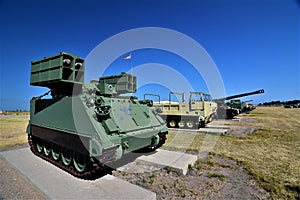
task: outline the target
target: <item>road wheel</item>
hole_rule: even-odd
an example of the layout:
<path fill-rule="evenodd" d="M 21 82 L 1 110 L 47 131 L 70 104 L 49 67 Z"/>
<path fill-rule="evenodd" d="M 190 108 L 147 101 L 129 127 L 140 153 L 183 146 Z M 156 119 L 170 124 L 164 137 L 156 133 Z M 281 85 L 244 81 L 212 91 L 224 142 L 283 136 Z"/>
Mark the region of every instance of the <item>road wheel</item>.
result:
<path fill-rule="evenodd" d="M 168 122 L 168 126 L 171 128 L 175 128 L 176 124 L 176 121 L 175 120 L 171 120 Z"/>
<path fill-rule="evenodd" d="M 51 150 L 52 157 L 54 160 L 58 160 L 60 156 L 61 152 L 61 150 L 59 146 L 55 144 L 53 144 L 53 148 Z"/>
<path fill-rule="evenodd" d="M 61 155 L 61 159 L 64 165 L 69 166 L 71 164 L 72 158 L 72 154 L 71 150 L 64 148 L 63 147 Z"/>
<path fill-rule="evenodd" d="M 178 127 L 180 128 L 184 128 L 185 126 L 185 122 L 181 120 L 178 122 Z"/>
<path fill-rule="evenodd" d="M 75 168 L 78 172 L 83 172 L 85 170 L 86 166 L 86 156 L 83 155 L 79 153 L 75 152 L 74 155 L 73 159 L 73 163 Z"/>
<path fill-rule="evenodd" d="M 188 121 L 186 124 L 186 126 L 190 129 L 194 128 L 195 124 L 193 121 Z"/>
<path fill-rule="evenodd" d="M 42 153 L 43 149 L 42 140 L 37 139 L 36 142 L 36 148 L 39 153 Z"/>
<path fill-rule="evenodd" d="M 46 141 L 45 140 L 43 148 L 44 152 L 45 155 L 48 156 L 50 155 L 51 151 L 51 146 L 50 142 Z"/>

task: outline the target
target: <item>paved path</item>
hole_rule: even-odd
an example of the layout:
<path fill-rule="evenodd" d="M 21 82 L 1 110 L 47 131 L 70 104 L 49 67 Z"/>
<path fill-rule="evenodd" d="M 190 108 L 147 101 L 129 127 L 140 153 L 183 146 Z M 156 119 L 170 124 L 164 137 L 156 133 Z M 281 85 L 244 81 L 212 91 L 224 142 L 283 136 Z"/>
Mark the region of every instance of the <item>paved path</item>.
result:
<path fill-rule="evenodd" d="M 34 185 L 45 194 L 47 198 L 54 199 L 148 199 L 156 199 L 156 194 L 152 192 L 110 175 L 107 175 L 94 181 L 88 181 L 79 179 L 74 177 L 41 159 L 32 154 L 28 147 L 27 148 L 23 148 L 5 151 L 0 152 L 0 154 L 5 160 L 19 171 Z"/>
<path fill-rule="evenodd" d="M 189 165 L 194 165 L 195 161 L 197 160 L 197 156 L 196 155 L 192 155 L 180 152 L 170 151 L 159 149 L 156 150 L 158 151 L 154 154 L 140 156 L 137 160 L 147 163 L 150 163 L 157 166 L 164 167 L 168 167 L 184 175 L 186 175 L 188 168 Z"/>
<path fill-rule="evenodd" d="M 213 128 L 207 128 L 191 129 L 184 129 L 172 128 L 168 128 L 169 132 L 178 132 L 191 133 L 195 133 L 210 134 L 223 135 L 227 134 L 227 129 Z"/>

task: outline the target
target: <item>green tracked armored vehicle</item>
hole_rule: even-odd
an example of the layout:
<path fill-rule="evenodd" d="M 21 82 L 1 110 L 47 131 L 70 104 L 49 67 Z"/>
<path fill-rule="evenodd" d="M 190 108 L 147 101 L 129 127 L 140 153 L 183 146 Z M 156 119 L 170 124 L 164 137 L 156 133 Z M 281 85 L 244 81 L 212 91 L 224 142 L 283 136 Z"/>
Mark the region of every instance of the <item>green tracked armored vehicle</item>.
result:
<path fill-rule="evenodd" d="M 169 92 L 169 101 L 164 102 L 160 101 L 160 96 L 155 94 L 145 94 L 144 100 L 147 95 L 150 96 L 154 96 L 158 97 L 159 101 L 153 104 L 159 111 L 159 115 L 165 120 L 169 128 L 184 128 L 193 129 L 201 127 L 205 127 L 205 125 L 212 121 L 213 118 L 216 113 L 217 109 L 217 103 L 213 102 L 211 96 L 207 94 L 200 92 L 190 92 L 188 101 L 185 100 L 185 93 Z M 181 102 L 175 102 L 171 101 L 172 95 L 181 95 Z"/>
<path fill-rule="evenodd" d="M 61 53 L 58 55 L 45 58 L 31 63 L 31 71 L 30 84 L 36 86 L 47 87 L 51 90 L 44 95 L 32 98 L 30 102 L 30 120 L 27 128 L 28 140 L 31 149 L 34 154 L 46 160 L 60 168 L 79 178 L 87 179 L 91 179 L 104 168 L 105 164 L 118 160 L 126 153 L 139 150 L 152 151 L 163 145 L 166 139 L 167 127 L 164 121 L 158 114 L 156 110 L 148 100 L 139 100 L 133 96 L 127 96 L 123 94 L 136 92 L 136 77 L 130 74 L 124 73 L 112 76 L 102 77 L 97 81 L 93 81 L 90 83 L 84 83 L 84 60 L 75 55 L 67 53 Z M 51 92 L 51 98 L 44 98 Z"/>
<path fill-rule="evenodd" d="M 233 99 L 226 103 L 226 105 L 232 108 L 238 109 L 239 111 L 239 113 L 244 113 L 248 114 L 253 110 L 256 108 L 254 106 L 247 103 L 248 102 L 251 100 L 247 101 L 242 101 L 239 99 Z"/>

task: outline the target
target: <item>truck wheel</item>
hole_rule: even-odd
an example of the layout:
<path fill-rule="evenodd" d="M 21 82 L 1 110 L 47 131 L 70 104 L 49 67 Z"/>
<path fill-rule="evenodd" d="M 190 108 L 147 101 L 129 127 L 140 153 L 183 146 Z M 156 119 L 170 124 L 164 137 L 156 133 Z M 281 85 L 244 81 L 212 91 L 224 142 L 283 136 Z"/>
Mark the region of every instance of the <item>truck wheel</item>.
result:
<path fill-rule="evenodd" d="M 168 122 L 168 126 L 171 128 L 174 128 L 176 125 L 176 121 L 175 120 L 171 120 Z"/>
<path fill-rule="evenodd" d="M 188 121 L 186 124 L 186 126 L 190 129 L 194 128 L 195 123 L 192 121 Z"/>
<path fill-rule="evenodd" d="M 181 120 L 178 122 L 178 127 L 180 128 L 184 128 L 185 126 L 185 122 Z"/>

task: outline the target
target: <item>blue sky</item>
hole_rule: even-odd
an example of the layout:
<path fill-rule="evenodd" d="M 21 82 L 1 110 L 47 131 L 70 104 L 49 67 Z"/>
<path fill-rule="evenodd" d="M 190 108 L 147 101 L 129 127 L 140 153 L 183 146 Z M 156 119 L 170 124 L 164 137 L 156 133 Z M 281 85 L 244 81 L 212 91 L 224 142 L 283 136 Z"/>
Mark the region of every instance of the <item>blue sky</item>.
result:
<path fill-rule="evenodd" d="M 248 97 L 243 100 L 253 99 L 255 103 L 276 100 L 286 101 L 287 100 L 300 99 L 299 44 L 299 6 L 297 0 L 191 0 L 187 1 L 179 0 L 129 0 L 125 1 L 117 0 L 108 1 L 100 0 L 89 0 L 85 1 L 73 0 L 45 0 L 41 1 L 29 0 L 0 0 L 0 110 L 15 109 L 29 109 L 29 101 L 33 96 L 37 96 L 47 91 L 47 88 L 40 88 L 29 85 L 30 73 L 30 62 L 48 56 L 55 55 L 62 51 L 72 53 L 84 58 L 101 42 L 114 35 L 127 30 L 143 27 L 159 27 L 171 29 L 182 33 L 192 38 L 202 45 L 216 64 L 223 79 L 227 95 L 232 95 L 264 88 L 265 94 Z M 188 62 L 176 55 L 164 51 L 148 49 L 133 52 L 133 65 L 140 65 L 154 62 L 170 66 L 185 74 L 195 89 L 207 92 L 207 88 L 201 77 L 195 76 Z M 129 64 L 122 59 L 122 54 L 107 70 L 106 74 L 117 73 L 128 70 Z M 141 91 L 156 90 L 163 93 L 163 89 L 158 86 L 141 87 Z"/>

